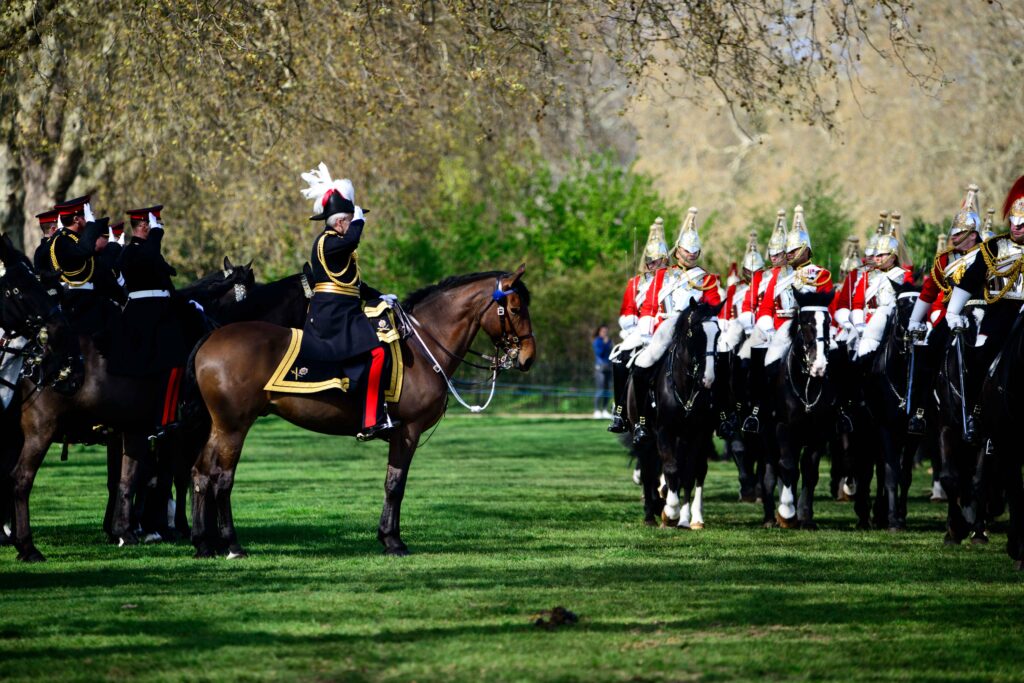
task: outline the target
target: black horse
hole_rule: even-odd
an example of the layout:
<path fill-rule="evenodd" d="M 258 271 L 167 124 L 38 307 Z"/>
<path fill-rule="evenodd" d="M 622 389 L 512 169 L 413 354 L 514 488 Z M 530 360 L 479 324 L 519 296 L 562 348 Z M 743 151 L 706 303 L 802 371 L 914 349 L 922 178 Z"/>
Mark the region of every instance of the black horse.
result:
<path fill-rule="evenodd" d="M 944 542 L 948 545 L 956 545 L 969 537 L 974 543 L 988 543 L 987 526 L 988 518 L 986 488 L 992 462 L 984 447 L 965 440 L 964 416 L 972 413 L 972 407 L 964 401 L 964 393 L 970 394 L 970 386 L 978 380 L 970 376 L 970 354 L 975 353 L 974 344 L 978 333 L 977 316 L 968 308 L 969 327 L 952 335 L 943 321 L 933 330 L 932 335 L 939 335 L 939 342 L 949 339 L 944 345 L 934 392 L 938 399 L 937 413 L 939 450 L 941 461 L 939 480 L 948 497 L 947 527 Z"/>
<path fill-rule="evenodd" d="M 799 527 L 811 530 L 818 528 L 813 516 L 813 498 L 819 475 L 819 465 L 828 437 L 835 424 L 835 392 L 828 374 L 831 318 L 827 308 L 832 296 L 832 292 L 796 294 L 799 311 L 789 327 L 790 346 L 773 371 L 769 369 L 775 406 L 767 456 L 770 460 L 762 486 L 765 526 Z M 776 475 L 781 486 L 778 511 L 774 510 L 775 505 L 774 492 Z M 793 499 L 798 482 L 801 487 L 798 502 Z"/>
<path fill-rule="evenodd" d="M 914 392 L 911 378 L 913 354 L 918 353 L 908 331 L 909 320 L 918 295 L 918 290 L 904 288 L 898 296 L 895 308 L 889 316 L 878 350 L 862 361 L 867 368 L 866 385 L 867 408 L 871 417 L 864 425 L 872 442 L 865 451 L 876 456 L 861 458 L 862 466 L 857 478 L 856 508 L 861 526 L 865 525 L 872 470 L 877 468 L 879 475 L 874 517 L 877 527 L 885 523 L 890 531 L 906 530 L 907 498 L 912 476 L 913 459 L 921 438 L 907 434 L 908 413 L 915 408 L 910 393 L 916 398 L 921 392 Z M 873 448 L 874 443 L 882 449 Z"/>
<path fill-rule="evenodd" d="M 715 379 L 715 353 L 718 331 L 715 317 L 720 307 L 701 303 L 688 307 L 678 317 L 671 342 L 654 374 L 653 389 L 657 407 L 657 447 L 667 487 L 665 503 L 661 515 L 664 524 L 686 529 L 704 528 L 703 505 L 703 486 L 708 467 L 708 452 L 706 445 L 716 424 L 712 390 Z M 641 467 L 647 513 L 658 504 L 650 499 L 657 494 L 657 484 L 645 478 L 646 468 Z"/>
<path fill-rule="evenodd" d="M 271 282 L 252 285 L 244 292 L 229 293 L 206 306 L 206 313 L 220 325 L 224 325 L 235 322 L 262 321 L 286 327 L 299 328 L 303 327 L 309 299 L 312 295 L 311 282 L 312 275 L 307 263 L 302 271 Z M 230 262 L 225 258 L 226 266 Z"/>
<path fill-rule="evenodd" d="M 1019 443 L 1019 435 L 1016 431 L 1016 421 L 1019 417 L 1015 409 L 1024 395 L 1024 319 L 1019 314 L 1000 353 L 986 377 L 982 388 L 981 403 L 984 429 L 991 437 L 995 471 L 998 475 L 1006 495 L 1009 513 L 1009 525 L 1007 543 L 1007 552 L 1014 563 L 1014 568 L 1019 571 L 1024 570 L 1024 481 L 1021 476 L 1024 459 Z"/>

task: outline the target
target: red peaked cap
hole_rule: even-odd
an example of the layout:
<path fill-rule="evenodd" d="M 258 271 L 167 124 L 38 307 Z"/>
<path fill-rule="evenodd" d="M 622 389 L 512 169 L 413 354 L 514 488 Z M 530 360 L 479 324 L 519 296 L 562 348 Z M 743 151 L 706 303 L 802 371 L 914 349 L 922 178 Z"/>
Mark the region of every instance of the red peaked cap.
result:
<path fill-rule="evenodd" d="M 151 212 L 158 220 L 160 217 L 160 211 L 162 210 L 163 204 L 150 207 L 130 210 L 126 212 L 131 221 L 144 220 L 148 220 L 148 216 Z"/>
<path fill-rule="evenodd" d="M 39 221 L 41 228 L 57 222 L 60 214 L 57 208 L 37 214 L 35 216 Z"/>
<path fill-rule="evenodd" d="M 55 209 L 60 216 L 76 215 L 84 213 L 84 205 L 90 202 L 90 194 L 85 196 L 66 201 L 56 206 Z"/>
<path fill-rule="evenodd" d="M 117 238 L 120 234 L 124 232 L 124 221 L 119 222 L 109 226 L 110 230 Z"/>
<path fill-rule="evenodd" d="M 1008 194 L 1003 206 L 1003 219 L 1005 220 L 1008 216 L 1013 203 L 1018 199 L 1024 196 L 1024 174 L 1015 181 Z"/>
<path fill-rule="evenodd" d="M 729 276 L 733 276 L 737 274 L 737 263 L 735 262 L 731 262 L 730 268 L 728 274 Z"/>

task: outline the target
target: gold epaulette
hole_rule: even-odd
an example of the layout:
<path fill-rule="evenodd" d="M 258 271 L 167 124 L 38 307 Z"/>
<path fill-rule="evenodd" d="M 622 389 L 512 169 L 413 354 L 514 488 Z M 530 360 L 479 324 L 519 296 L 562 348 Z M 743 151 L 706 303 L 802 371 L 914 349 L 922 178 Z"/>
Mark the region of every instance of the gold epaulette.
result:
<path fill-rule="evenodd" d="M 717 287 L 717 279 L 715 275 L 711 274 L 705 274 L 702 285 L 694 285 L 694 288 L 700 291 L 708 291 Z"/>
<path fill-rule="evenodd" d="M 986 265 L 988 278 L 1006 278 L 1006 284 L 998 294 L 990 295 L 987 286 L 984 290 L 984 296 L 986 303 L 990 304 L 1001 300 L 1015 283 L 1024 266 L 1024 258 L 1018 258 L 1004 271 L 999 271 L 995 262 L 995 257 L 988 246 L 990 242 L 1009 236 L 1009 232 L 991 237 L 980 245 L 981 253 Z"/>
<path fill-rule="evenodd" d="M 77 235 L 71 232 L 59 232 L 51 239 L 50 246 L 50 253 L 51 261 L 54 271 L 61 274 L 61 279 L 70 284 L 81 285 L 89 282 L 94 274 L 95 265 L 93 257 L 89 257 L 83 267 L 74 271 L 67 271 L 62 269 L 58 261 L 56 254 L 56 246 L 58 239 L 62 236 L 68 237 L 77 244 L 80 241 Z M 73 281 L 69 278 L 75 277 L 83 273 L 88 267 L 89 271 L 83 279 Z"/>

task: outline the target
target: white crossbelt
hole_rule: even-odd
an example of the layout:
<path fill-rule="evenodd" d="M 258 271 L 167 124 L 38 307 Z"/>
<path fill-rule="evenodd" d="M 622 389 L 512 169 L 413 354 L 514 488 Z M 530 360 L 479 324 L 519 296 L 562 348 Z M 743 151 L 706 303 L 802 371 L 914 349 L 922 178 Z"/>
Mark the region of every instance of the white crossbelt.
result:
<path fill-rule="evenodd" d="M 64 283 L 67 288 L 74 290 L 93 290 L 95 285 L 91 282 L 86 282 L 88 283 L 78 284 Z"/>
<path fill-rule="evenodd" d="M 169 298 L 171 293 L 167 290 L 141 290 L 128 293 L 128 299 L 159 298 Z"/>

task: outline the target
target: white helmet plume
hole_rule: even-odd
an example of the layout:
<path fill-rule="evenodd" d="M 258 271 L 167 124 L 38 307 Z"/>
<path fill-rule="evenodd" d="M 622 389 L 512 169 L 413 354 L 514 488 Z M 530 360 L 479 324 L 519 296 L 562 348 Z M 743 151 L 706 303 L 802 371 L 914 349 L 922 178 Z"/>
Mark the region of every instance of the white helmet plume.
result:
<path fill-rule="evenodd" d="M 354 187 L 350 179 L 332 180 L 329 170 L 324 162 L 320 162 L 317 168 L 301 174 L 302 179 L 307 182 L 308 187 L 301 190 L 304 197 L 315 200 L 313 211 L 318 214 L 323 211 L 325 199 L 331 190 L 336 191 L 355 204 Z"/>

